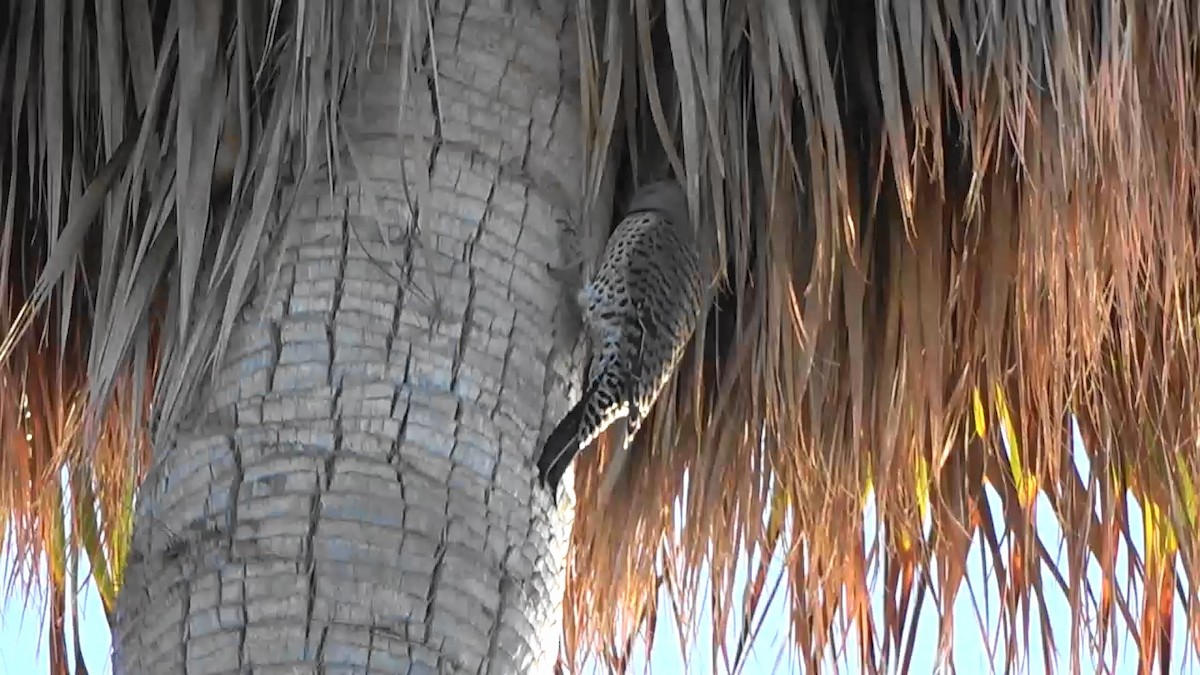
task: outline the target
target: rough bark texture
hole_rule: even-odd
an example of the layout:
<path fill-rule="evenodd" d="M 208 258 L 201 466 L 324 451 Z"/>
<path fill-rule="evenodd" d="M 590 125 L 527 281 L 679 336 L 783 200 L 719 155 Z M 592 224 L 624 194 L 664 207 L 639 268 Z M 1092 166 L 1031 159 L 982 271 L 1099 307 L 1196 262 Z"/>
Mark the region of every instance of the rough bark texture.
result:
<path fill-rule="evenodd" d="M 382 26 L 371 72 L 342 106 L 357 158 L 332 197 L 321 180 L 297 206 L 288 229 L 280 277 L 262 279 L 235 332 L 216 385 L 197 404 L 195 421 L 162 456 L 139 496 L 137 532 L 114 637 L 117 673 L 472 672 L 549 672 L 557 646 L 567 526 L 535 484 L 531 458 L 541 434 L 565 408 L 569 358 L 553 348 L 559 290 L 542 265 L 559 260 L 557 215 L 579 193 L 580 137 L 574 24 L 562 3 L 546 3 L 548 10 L 498 10 L 444 1 L 433 11 L 438 85 L 416 79 L 399 135 L 401 55 L 386 52 Z"/>

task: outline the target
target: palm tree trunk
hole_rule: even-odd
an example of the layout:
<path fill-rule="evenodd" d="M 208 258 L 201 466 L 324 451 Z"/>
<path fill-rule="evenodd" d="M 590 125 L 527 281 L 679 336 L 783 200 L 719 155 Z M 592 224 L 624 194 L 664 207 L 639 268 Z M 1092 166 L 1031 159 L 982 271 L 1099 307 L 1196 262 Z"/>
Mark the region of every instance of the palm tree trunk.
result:
<path fill-rule="evenodd" d="M 548 672 L 557 648 L 567 526 L 535 483 L 530 459 L 542 431 L 565 409 L 565 374 L 575 367 L 553 347 L 559 290 L 542 265 L 558 259 L 558 214 L 579 197 L 581 140 L 574 23 L 563 3 L 543 3 L 549 10 L 488 10 L 474 3 L 434 8 L 431 53 L 406 102 L 400 101 L 403 55 L 387 51 L 388 30 L 378 27 L 371 70 L 347 96 L 341 111 L 351 140 L 332 198 L 326 180 L 317 180 L 295 206 L 276 253 L 283 258 L 280 276 L 261 280 L 234 333 L 216 384 L 203 394 L 174 446 L 159 448 L 158 463 L 139 494 L 135 540 L 114 632 L 117 673 L 348 672 Z"/>

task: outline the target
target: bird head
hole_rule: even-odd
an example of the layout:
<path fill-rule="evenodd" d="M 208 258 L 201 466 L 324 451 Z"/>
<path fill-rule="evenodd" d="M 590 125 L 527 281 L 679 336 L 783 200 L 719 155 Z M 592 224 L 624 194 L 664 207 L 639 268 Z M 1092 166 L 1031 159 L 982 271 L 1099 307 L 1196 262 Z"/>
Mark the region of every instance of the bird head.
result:
<path fill-rule="evenodd" d="M 631 197 L 627 212 L 631 213 L 639 211 L 657 211 L 663 213 L 678 227 L 686 227 L 690 232 L 692 228 L 689 213 L 686 193 L 678 181 L 671 179 L 665 179 L 646 184 L 638 188 Z"/>

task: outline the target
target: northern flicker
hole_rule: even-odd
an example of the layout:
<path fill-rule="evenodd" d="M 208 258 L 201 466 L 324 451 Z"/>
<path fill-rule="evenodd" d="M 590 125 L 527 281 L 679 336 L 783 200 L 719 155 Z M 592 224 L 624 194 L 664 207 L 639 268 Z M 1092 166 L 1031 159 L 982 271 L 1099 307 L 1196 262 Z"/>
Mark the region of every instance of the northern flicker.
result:
<path fill-rule="evenodd" d="M 696 328 L 701 312 L 706 283 L 696 231 L 690 221 L 685 193 L 676 181 L 660 181 L 639 188 L 632 197 L 628 210 L 607 243 L 596 275 L 577 293 L 591 355 L 583 396 L 549 435 L 537 460 L 539 478 L 554 497 L 564 472 L 578 453 L 621 417 L 626 419 L 623 454 L 627 451 L 646 416 L 677 367 Z"/>

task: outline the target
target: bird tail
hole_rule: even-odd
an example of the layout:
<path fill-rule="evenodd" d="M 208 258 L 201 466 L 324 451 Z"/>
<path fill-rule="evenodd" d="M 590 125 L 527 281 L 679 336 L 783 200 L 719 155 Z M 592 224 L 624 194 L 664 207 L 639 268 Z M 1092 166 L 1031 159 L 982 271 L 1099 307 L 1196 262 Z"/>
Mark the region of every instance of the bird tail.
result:
<path fill-rule="evenodd" d="M 537 461 L 540 482 L 548 488 L 553 498 L 557 493 L 557 488 L 566 470 L 580 450 L 579 435 L 587 402 L 591 393 L 590 387 L 580 399 L 557 425 L 546 440 Z"/>

